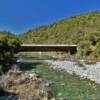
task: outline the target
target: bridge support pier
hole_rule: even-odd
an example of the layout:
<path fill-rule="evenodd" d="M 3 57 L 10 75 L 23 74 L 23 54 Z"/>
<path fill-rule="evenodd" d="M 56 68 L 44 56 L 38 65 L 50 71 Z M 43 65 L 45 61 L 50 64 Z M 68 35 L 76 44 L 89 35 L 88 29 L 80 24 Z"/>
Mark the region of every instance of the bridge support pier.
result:
<path fill-rule="evenodd" d="M 42 52 L 39 52 L 39 56 L 42 57 Z"/>

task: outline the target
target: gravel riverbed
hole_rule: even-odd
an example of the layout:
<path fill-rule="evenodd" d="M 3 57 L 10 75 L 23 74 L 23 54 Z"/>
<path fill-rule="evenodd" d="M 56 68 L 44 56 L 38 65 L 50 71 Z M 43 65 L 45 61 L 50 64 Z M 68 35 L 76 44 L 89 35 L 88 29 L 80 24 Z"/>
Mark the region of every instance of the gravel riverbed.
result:
<path fill-rule="evenodd" d="M 75 74 L 82 78 L 82 79 L 87 78 L 91 80 L 96 82 L 96 83 L 100 84 L 100 62 L 96 62 L 96 64 L 92 64 L 88 65 L 89 64 L 82 64 L 85 66 L 80 66 L 77 64 L 76 63 L 76 62 L 69 61 L 65 61 L 53 60 L 45 60 L 46 64 L 47 62 L 51 69 L 52 68 L 58 70 L 64 70 L 70 74 Z"/>

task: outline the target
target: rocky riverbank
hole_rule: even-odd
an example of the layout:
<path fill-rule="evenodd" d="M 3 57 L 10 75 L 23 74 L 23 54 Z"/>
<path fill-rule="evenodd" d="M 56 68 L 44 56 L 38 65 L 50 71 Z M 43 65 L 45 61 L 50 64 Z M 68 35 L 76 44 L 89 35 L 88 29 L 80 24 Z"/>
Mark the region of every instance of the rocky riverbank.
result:
<path fill-rule="evenodd" d="M 56 70 L 64 70 L 69 73 L 72 74 L 78 75 L 78 76 L 82 78 L 82 79 L 87 78 L 91 80 L 96 82 L 96 83 L 100 84 L 100 62 L 97 62 L 93 64 L 86 64 L 83 62 L 79 63 L 78 61 L 78 63 L 73 61 L 74 62 L 70 61 L 66 61 L 54 60 L 56 61 L 52 60 L 45 60 L 46 63 L 48 63 L 48 65 L 52 68 Z"/>

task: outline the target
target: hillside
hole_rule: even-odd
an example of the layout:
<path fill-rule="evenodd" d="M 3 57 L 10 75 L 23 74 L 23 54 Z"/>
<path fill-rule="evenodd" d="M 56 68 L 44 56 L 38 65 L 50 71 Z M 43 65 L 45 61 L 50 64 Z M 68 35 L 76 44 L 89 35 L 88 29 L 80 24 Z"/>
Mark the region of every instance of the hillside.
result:
<path fill-rule="evenodd" d="M 84 14 L 76 16 L 74 16 L 68 19 L 64 19 L 47 26 L 42 26 L 36 29 L 30 30 L 27 32 L 19 36 L 20 40 L 25 43 L 29 43 L 46 44 L 77 44 L 81 41 L 87 40 L 91 41 L 94 38 L 97 42 L 100 38 L 100 13 L 98 12 L 92 12 L 90 13 Z"/>
<path fill-rule="evenodd" d="M 14 37 L 16 36 L 12 33 L 7 31 L 0 31 L 0 37 Z"/>

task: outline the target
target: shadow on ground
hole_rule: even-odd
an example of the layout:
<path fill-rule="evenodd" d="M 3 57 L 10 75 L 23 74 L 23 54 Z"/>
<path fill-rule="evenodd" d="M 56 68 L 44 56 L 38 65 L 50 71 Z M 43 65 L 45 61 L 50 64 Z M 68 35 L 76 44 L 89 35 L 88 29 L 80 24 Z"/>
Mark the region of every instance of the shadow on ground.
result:
<path fill-rule="evenodd" d="M 0 100 L 17 100 L 17 94 L 9 92 L 2 90 L 0 90 Z"/>
<path fill-rule="evenodd" d="M 19 64 L 21 72 L 22 71 L 29 71 L 33 69 L 36 69 L 36 65 L 37 66 L 41 64 L 41 62 L 20 62 Z"/>
<path fill-rule="evenodd" d="M 21 59 L 28 60 L 56 60 L 58 59 L 53 57 L 46 55 L 41 57 L 37 57 L 25 56 L 20 56 Z"/>

